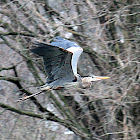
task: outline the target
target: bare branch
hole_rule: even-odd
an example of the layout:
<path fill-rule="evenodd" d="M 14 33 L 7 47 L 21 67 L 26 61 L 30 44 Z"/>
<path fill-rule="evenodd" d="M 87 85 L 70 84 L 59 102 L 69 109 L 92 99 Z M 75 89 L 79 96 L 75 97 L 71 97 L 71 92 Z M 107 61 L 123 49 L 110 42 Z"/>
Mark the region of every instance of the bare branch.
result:
<path fill-rule="evenodd" d="M 31 33 L 19 32 L 0 32 L 0 36 L 4 36 L 13 35 L 18 35 L 30 37 L 37 37 L 37 35 L 32 33 L 31 35 Z"/>

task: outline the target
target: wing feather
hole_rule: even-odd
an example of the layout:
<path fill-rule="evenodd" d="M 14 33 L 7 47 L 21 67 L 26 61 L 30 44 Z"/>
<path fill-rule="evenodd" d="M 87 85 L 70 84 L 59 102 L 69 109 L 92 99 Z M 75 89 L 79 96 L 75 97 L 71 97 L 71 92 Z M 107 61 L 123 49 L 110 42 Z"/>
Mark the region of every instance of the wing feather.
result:
<path fill-rule="evenodd" d="M 62 48 L 51 45 L 50 45 L 43 43 L 38 42 L 34 42 L 33 47 L 31 49 L 32 52 L 38 55 L 43 57 L 45 69 L 48 76 L 47 79 L 47 83 L 52 85 L 52 87 L 57 86 L 61 86 L 65 84 L 65 83 L 72 82 L 75 78 L 75 76 L 72 69 L 71 63 L 72 55 L 74 54 Z"/>

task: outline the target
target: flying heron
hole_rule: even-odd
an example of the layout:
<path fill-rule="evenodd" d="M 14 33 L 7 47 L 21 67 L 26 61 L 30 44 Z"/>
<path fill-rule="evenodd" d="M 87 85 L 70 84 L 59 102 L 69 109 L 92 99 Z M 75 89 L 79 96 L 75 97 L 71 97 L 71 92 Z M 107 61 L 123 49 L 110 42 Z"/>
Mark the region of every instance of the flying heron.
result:
<path fill-rule="evenodd" d="M 98 76 L 86 77 L 81 77 L 77 72 L 77 66 L 78 60 L 80 56 L 83 51 L 83 49 L 75 43 L 66 39 L 60 38 L 61 37 L 56 37 L 56 39 L 52 42 L 49 44 L 37 42 L 34 42 L 32 47 L 31 50 L 34 53 L 42 57 L 43 57 L 44 64 L 45 70 L 47 74 L 47 77 L 46 84 L 40 87 L 41 91 L 47 90 L 58 89 L 62 87 L 77 86 L 81 86 L 84 88 L 90 87 L 93 80 L 94 81 L 111 78 L 109 77 Z"/>

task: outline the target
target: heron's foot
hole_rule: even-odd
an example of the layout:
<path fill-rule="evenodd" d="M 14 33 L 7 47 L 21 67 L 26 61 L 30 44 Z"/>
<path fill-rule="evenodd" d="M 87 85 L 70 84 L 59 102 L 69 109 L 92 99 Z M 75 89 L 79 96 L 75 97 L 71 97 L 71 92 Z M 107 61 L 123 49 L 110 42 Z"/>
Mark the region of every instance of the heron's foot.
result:
<path fill-rule="evenodd" d="M 19 100 L 17 100 L 17 102 L 24 101 L 28 99 L 29 98 L 31 97 L 28 96 L 24 96 L 26 97 L 19 98 Z"/>

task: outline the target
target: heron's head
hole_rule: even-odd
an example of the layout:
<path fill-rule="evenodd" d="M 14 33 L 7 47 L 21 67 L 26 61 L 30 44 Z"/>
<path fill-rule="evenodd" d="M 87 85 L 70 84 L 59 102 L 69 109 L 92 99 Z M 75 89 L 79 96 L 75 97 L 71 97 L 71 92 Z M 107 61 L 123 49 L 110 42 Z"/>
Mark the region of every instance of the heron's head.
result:
<path fill-rule="evenodd" d="M 98 76 L 92 76 L 90 80 L 92 81 L 96 81 L 105 79 L 109 79 L 110 77 Z"/>

